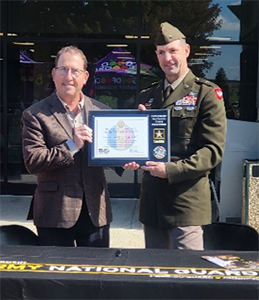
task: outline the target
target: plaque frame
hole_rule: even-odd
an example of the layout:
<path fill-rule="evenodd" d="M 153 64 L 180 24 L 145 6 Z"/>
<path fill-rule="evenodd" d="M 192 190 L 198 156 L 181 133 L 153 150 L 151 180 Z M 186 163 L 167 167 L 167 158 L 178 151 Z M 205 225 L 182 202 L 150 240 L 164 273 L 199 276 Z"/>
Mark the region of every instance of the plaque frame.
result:
<path fill-rule="evenodd" d="M 101 110 L 89 110 L 89 127 L 93 129 L 93 142 L 89 143 L 88 156 L 88 166 L 122 166 L 133 161 L 143 166 L 146 161 L 153 161 L 166 162 L 170 161 L 170 109 L 150 109 L 143 111 L 136 109 L 103 109 Z"/>

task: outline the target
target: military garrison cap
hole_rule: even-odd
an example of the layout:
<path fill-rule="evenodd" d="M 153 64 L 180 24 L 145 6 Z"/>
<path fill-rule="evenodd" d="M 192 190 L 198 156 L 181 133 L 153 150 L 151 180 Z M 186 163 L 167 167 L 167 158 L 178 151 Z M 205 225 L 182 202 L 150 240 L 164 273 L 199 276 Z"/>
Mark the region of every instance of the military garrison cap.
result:
<path fill-rule="evenodd" d="M 186 39 L 185 35 L 177 28 L 167 22 L 165 22 L 160 24 L 160 27 L 155 41 L 156 45 L 164 45 L 169 43 L 175 40 L 180 39 Z"/>

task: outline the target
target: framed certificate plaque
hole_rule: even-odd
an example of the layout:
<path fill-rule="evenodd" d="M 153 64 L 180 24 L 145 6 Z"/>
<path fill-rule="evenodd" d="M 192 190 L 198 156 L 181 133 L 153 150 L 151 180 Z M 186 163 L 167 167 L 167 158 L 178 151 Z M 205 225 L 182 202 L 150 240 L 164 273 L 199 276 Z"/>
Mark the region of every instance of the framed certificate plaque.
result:
<path fill-rule="evenodd" d="M 89 165 L 116 166 L 120 166 L 133 161 L 141 165 L 145 164 L 146 160 L 166 162 L 170 160 L 170 135 L 169 137 L 170 123 L 169 110 L 155 109 L 143 111 L 136 109 L 107 109 L 103 110 L 89 110 L 89 125 L 93 130 L 93 142 L 89 144 Z"/>

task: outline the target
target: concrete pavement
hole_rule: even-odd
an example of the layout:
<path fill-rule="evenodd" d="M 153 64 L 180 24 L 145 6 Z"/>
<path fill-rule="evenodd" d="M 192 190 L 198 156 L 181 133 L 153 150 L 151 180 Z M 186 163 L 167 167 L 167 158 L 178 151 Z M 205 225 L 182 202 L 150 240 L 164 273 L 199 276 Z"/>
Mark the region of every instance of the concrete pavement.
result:
<path fill-rule="evenodd" d="M 142 224 L 138 220 L 138 211 L 139 199 L 126 199 L 114 198 L 111 199 L 114 219 L 111 225 L 111 240 L 110 247 L 113 248 L 144 248 L 144 237 L 142 228 Z M 36 232 L 35 226 L 34 226 L 32 221 L 26 220 L 29 207 L 32 196 L 0 195 L 0 225 L 16 224 L 25 226 Z"/>

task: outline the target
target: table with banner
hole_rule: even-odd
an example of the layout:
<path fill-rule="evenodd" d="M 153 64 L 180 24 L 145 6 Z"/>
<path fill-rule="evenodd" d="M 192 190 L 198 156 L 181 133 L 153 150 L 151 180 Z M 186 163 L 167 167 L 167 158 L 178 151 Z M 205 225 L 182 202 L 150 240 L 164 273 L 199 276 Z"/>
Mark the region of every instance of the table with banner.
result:
<path fill-rule="evenodd" d="M 259 277 L 258 252 L 216 251 L 190 251 L 139 249 L 117 249 L 52 247 L 30 246 L 1 246 L 0 269 L 1 299 L 145 299 L 258 299 L 259 293 Z M 250 263 L 244 268 L 231 268 L 228 262 L 225 268 L 207 259 L 218 255 L 222 258 L 227 257 L 229 263 L 238 259 Z"/>

